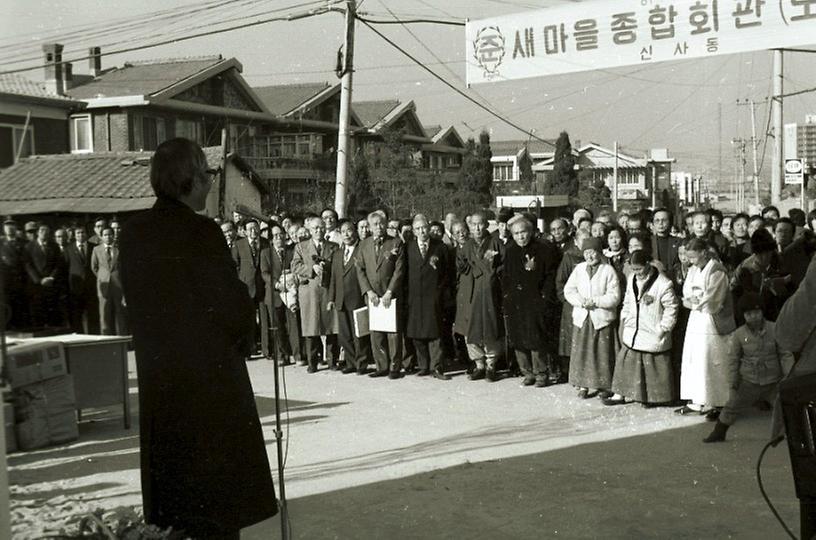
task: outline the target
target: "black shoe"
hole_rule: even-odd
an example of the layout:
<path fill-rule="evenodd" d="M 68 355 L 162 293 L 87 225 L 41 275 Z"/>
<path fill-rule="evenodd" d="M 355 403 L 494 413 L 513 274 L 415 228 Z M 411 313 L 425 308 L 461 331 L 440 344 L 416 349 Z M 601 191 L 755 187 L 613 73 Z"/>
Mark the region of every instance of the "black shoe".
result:
<path fill-rule="evenodd" d="M 484 379 L 486 375 L 485 370 L 481 369 L 475 369 L 468 377 L 469 379 L 474 381 Z"/>
<path fill-rule="evenodd" d="M 704 413 L 700 410 L 693 409 L 687 405 L 674 410 L 674 413 L 680 415 L 701 415 Z"/>
<path fill-rule="evenodd" d="M 612 392 L 607 390 L 603 390 L 598 392 L 598 395 L 600 399 L 605 399 L 610 398 L 615 394 Z"/>
<path fill-rule="evenodd" d="M 621 405 L 627 403 L 625 399 L 626 398 L 615 399 L 608 397 L 609 398 L 604 398 L 602 399 L 602 403 L 607 406 Z"/>
<path fill-rule="evenodd" d="M 431 371 L 428 369 L 423 369 L 416 372 L 416 374 L 417 376 L 422 377 L 431 375 Z M 406 373 L 408 373 L 407 370 Z"/>
<path fill-rule="evenodd" d="M 523 386 L 532 386 L 536 384 L 536 380 L 535 377 L 531 376 L 526 376 L 523 380 L 521 384 Z"/>
<path fill-rule="evenodd" d="M 566 384 L 568 381 L 568 375 L 559 375 L 556 381 L 557 384 Z"/>
<path fill-rule="evenodd" d="M 440 370 L 433 370 L 432 374 L 435 379 L 444 380 L 446 381 L 451 379 L 451 377 Z"/>
<path fill-rule="evenodd" d="M 380 371 L 376 371 L 372 373 L 369 374 L 369 377 L 375 378 L 388 376 L 390 371 L 384 370 Z"/>
<path fill-rule="evenodd" d="M 550 382 L 549 383 L 549 378 L 545 376 L 544 378 L 540 378 L 536 380 L 535 385 L 535 387 L 540 388 L 544 388 L 548 386 L 549 386 Z"/>
<path fill-rule="evenodd" d="M 347 366 L 349 367 L 344 368 L 341 373 L 344 374 L 349 374 L 354 373 L 358 371 L 357 368 L 356 368 L 352 366 Z"/>
<path fill-rule="evenodd" d="M 726 434 L 730 426 L 717 421 L 712 432 L 705 438 L 703 439 L 703 443 L 723 442 L 726 440 Z"/>
<path fill-rule="evenodd" d="M 316 366 L 309 366 L 307 370 L 307 373 L 316 373 L 318 370 Z"/>
<path fill-rule="evenodd" d="M 494 382 L 498 380 L 498 377 L 494 369 L 487 369 L 485 373 L 485 379 L 489 382 Z"/>
<path fill-rule="evenodd" d="M 641 407 L 645 409 L 649 409 L 658 407 L 660 405 L 657 403 L 643 402 L 642 404 L 641 402 Z"/>
<path fill-rule="evenodd" d="M 716 409 L 712 409 L 705 414 L 705 419 L 712 422 L 717 421 L 719 418 L 722 410 L 714 408 Z"/>
<path fill-rule="evenodd" d="M 369 371 L 369 369 L 368 368 L 364 366 L 361 366 L 357 368 L 357 375 L 364 375 L 368 373 Z"/>
<path fill-rule="evenodd" d="M 398 379 L 404 376 L 400 371 L 396 370 L 388 372 L 388 378 L 393 380 L 394 379 Z"/>
<path fill-rule="evenodd" d="M 415 373 L 419 375 L 420 374 L 414 366 L 409 366 L 405 368 L 404 373 L 407 375 L 413 374 Z"/>

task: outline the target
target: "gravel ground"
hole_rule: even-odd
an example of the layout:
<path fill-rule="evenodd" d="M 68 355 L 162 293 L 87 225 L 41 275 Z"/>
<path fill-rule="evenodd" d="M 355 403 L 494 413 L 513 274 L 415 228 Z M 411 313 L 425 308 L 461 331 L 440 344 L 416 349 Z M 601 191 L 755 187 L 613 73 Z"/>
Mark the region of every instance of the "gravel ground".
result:
<path fill-rule="evenodd" d="M 712 426 L 700 417 L 677 417 L 668 408 L 644 409 L 636 405 L 605 407 L 597 399 L 579 401 L 567 384 L 541 389 L 519 387 L 520 379 L 470 382 L 461 373 L 448 382 L 410 376 L 396 381 L 322 371 L 310 376 L 302 367 L 288 367 L 284 369 L 289 407 L 284 429 L 287 446 L 286 483 L 292 529 L 296 538 L 632 538 L 780 538 L 784 534 L 761 499 L 754 477 L 755 460 L 768 437 L 769 413 L 752 412 L 730 430 L 728 443 L 704 445 L 700 442 Z M 124 430 L 116 409 L 84 413 L 77 443 L 9 456 L 14 538 L 38 538 L 56 533 L 93 509 L 140 505 L 138 429 Z M 795 497 L 786 446 L 768 452 L 763 468 L 766 488 L 783 517 L 798 532 L 798 502 Z M 276 465 L 273 376 L 269 361 L 248 362 L 272 468 Z M 279 519 L 274 518 L 244 531 L 242 538 L 279 538 Z M 131 399 L 136 404 L 135 370 L 131 358 Z"/>

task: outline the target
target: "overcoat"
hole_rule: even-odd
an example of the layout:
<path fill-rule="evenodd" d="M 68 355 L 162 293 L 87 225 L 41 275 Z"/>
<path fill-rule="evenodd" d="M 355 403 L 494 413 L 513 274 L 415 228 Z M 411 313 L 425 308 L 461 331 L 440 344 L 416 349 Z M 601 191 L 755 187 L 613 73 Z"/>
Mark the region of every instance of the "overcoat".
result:
<path fill-rule="evenodd" d="M 452 253 L 455 258 L 456 284 L 456 309 L 454 323 L 454 332 L 466 337 L 470 322 L 471 306 L 473 294 L 474 280 L 473 276 L 466 265 L 459 264 L 462 247 L 456 247 Z"/>
<path fill-rule="evenodd" d="M 407 264 L 407 292 L 408 316 L 406 333 L 407 337 L 419 339 L 439 339 L 442 334 L 442 323 L 444 295 L 450 286 L 448 255 L 449 249 L 439 240 L 431 238 L 428 242 L 427 251 L 423 259 L 417 241 L 410 242 L 406 248 Z"/>
<path fill-rule="evenodd" d="M 499 277 L 503 261 L 504 245 L 490 234 L 479 241 L 469 238 L 458 255 L 457 265 L 464 273 L 470 273 L 473 279 L 473 291 L 470 307 L 468 330 L 465 334 L 471 343 L 483 343 L 500 339 L 504 336 L 504 328 L 501 307 L 501 293 Z M 485 257 L 490 251 L 494 252 L 491 257 Z"/>
<path fill-rule="evenodd" d="M 329 301 L 335 302 L 335 309 L 353 311 L 366 305 L 359 285 L 359 281 L 356 270 L 356 262 L 360 252 L 360 241 L 354 248 L 353 253 L 347 262 L 344 259 L 345 245 L 341 245 L 340 249 L 335 250 L 332 261 L 331 280 L 329 290 Z"/>
<path fill-rule="evenodd" d="M 247 237 L 235 240 L 231 249 L 232 257 L 240 279 L 244 282 L 248 290 L 250 297 L 257 302 L 263 302 L 265 297 L 265 286 L 260 267 L 260 259 L 262 250 L 269 248 L 269 243 L 267 239 L 261 237 L 257 239 L 258 243 L 258 248 L 254 258 L 253 258 L 249 240 Z"/>
<path fill-rule="evenodd" d="M 274 247 L 270 243 L 267 248 L 261 250 L 260 257 L 260 272 L 264 282 L 265 296 L 264 303 L 271 308 L 278 308 L 284 305 L 280 293 L 275 287 L 284 271 L 290 270 L 295 248 L 291 246 L 286 246 L 282 248 L 282 259 L 278 254 Z"/>
<path fill-rule="evenodd" d="M 503 304 L 507 320 L 507 333 L 511 344 L 520 349 L 533 350 L 542 350 L 548 347 L 554 334 L 551 330 L 553 323 L 551 305 L 557 301 L 555 294 L 555 280 L 558 264 L 558 255 L 553 245 L 549 243 L 533 241 L 521 248 L 515 241 L 509 241 L 506 249 L 502 279 Z"/>
<path fill-rule="evenodd" d="M 312 267 L 320 260 L 325 262 L 323 272 L 329 276 L 331 271 L 331 261 L 334 251 L 339 247 L 334 242 L 323 240 L 321 253 L 317 253 L 317 247 L 312 239 L 307 239 L 295 245 L 291 266 L 292 272 L 299 277 L 298 297 L 301 319 L 301 329 L 303 337 L 309 337 L 336 334 L 338 326 L 336 312 L 326 310 L 329 301 L 328 288 L 323 286 L 324 280 L 328 286 L 329 280 L 317 275 Z"/>
<path fill-rule="evenodd" d="M 572 305 L 564 298 L 564 287 L 572 272 L 577 265 L 583 261 L 583 254 L 574 244 L 570 243 L 568 248 L 563 254 L 556 276 L 556 294 L 561 304 L 561 315 L 559 333 L 558 355 L 563 356 L 571 356 L 571 349 L 573 328 L 572 313 Z"/>
<path fill-rule="evenodd" d="M 262 431 L 245 362 L 253 338 L 254 308 L 246 287 L 239 279 L 218 225 L 175 200 L 159 197 L 153 208 L 130 218 L 121 235 L 122 282 L 127 296 L 135 349 L 139 388 L 141 483 L 146 521 L 164 527 L 181 525 L 201 536 L 214 536 L 262 521 L 278 512 Z"/>

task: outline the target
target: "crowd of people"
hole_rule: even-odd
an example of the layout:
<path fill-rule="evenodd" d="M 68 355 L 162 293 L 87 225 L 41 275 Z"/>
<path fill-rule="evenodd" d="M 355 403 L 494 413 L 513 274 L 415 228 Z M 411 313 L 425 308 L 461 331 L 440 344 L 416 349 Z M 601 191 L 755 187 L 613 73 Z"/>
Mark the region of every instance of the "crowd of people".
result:
<path fill-rule="evenodd" d="M 647 407 L 676 405 L 676 414 L 700 414 L 717 423 L 708 441 L 724 440 L 726 429 L 746 405 L 769 406 L 777 383 L 792 368 L 793 356 L 775 345 L 775 321 L 784 302 L 797 290 L 816 248 L 816 212 L 791 211 L 785 218 L 771 205 L 758 214 L 725 216 L 717 209 L 693 211 L 676 228 L 673 214 L 664 208 L 634 213 L 576 210 L 571 218 L 555 218 L 542 232 L 535 216 L 502 209 L 493 224 L 482 211 L 460 218 L 451 212 L 440 222 L 419 214 L 408 220 L 392 219 L 380 209 L 357 221 L 339 219 L 333 208 L 299 218 L 282 214 L 261 222 L 239 215 L 219 223 L 238 270 L 257 306 L 257 354 L 304 366 L 313 374 L 323 364 L 342 373 L 397 379 L 409 374 L 448 380 L 451 366 L 467 366 L 468 379 L 492 382 L 504 377 L 521 376 L 521 385 L 540 388 L 569 382 L 582 400 L 597 396 L 608 406 L 637 402 Z M 397 302 L 398 331 L 358 336 L 353 322 L 355 309 Z"/>
<path fill-rule="evenodd" d="M 771 205 L 758 214 L 725 216 L 717 209 L 693 211 L 677 223 L 668 209 L 642 210 L 636 213 L 580 210 L 541 227 L 535 216 L 502 209 L 494 222 L 482 211 L 462 217 L 450 213 L 440 222 L 419 213 L 410 220 L 391 218 L 380 209 L 356 221 L 340 219 L 333 209 L 300 217 L 279 214 L 262 221 L 236 213 L 229 219 L 217 219 L 240 280 L 245 284 L 256 308 L 255 357 L 278 358 L 283 365 L 303 365 L 312 374 L 322 365 L 343 373 L 395 379 L 411 374 L 449 380 L 452 366 L 467 367 L 468 379 L 492 381 L 519 375 L 522 385 L 540 388 L 569 382 L 582 400 L 598 396 L 608 406 L 637 402 L 646 407 L 675 405 L 677 414 L 702 414 L 718 423 L 707 441 L 723 440 L 739 409 L 755 404 L 767 408 L 775 387 L 794 362 L 790 354 L 775 345 L 775 321 L 783 305 L 803 280 L 816 245 L 816 213 L 793 209 L 785 218 Z M 10 327 L 65 326 L 82 333 L 128 334 L 127 307 L 119 278 L 118 255 L 119 222 L 96 219 L 91 236 L 82 225 L 52 229 L 47 225 L 29 221 L 20 235 L 14 220 L 6 219 L 0 251 Z M 362 334 L 355 329 L 354 311 L 367 305 L 395 303 L 398 331 Z"/>

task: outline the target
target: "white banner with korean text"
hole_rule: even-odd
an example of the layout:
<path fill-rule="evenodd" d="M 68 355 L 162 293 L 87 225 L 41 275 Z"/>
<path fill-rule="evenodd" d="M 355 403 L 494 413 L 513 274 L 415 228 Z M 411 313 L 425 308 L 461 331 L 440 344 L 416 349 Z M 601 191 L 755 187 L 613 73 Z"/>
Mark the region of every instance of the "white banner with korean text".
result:
<path fill-rule="evenodd" d="M 816 0 L 603 0 L 573 3 L 560 7 L 544 9 L 468 22 L 466 26 L 467 84 L 472 84 L 567 73 L 767 49 L 802 46 L 816 43 Z"/>

